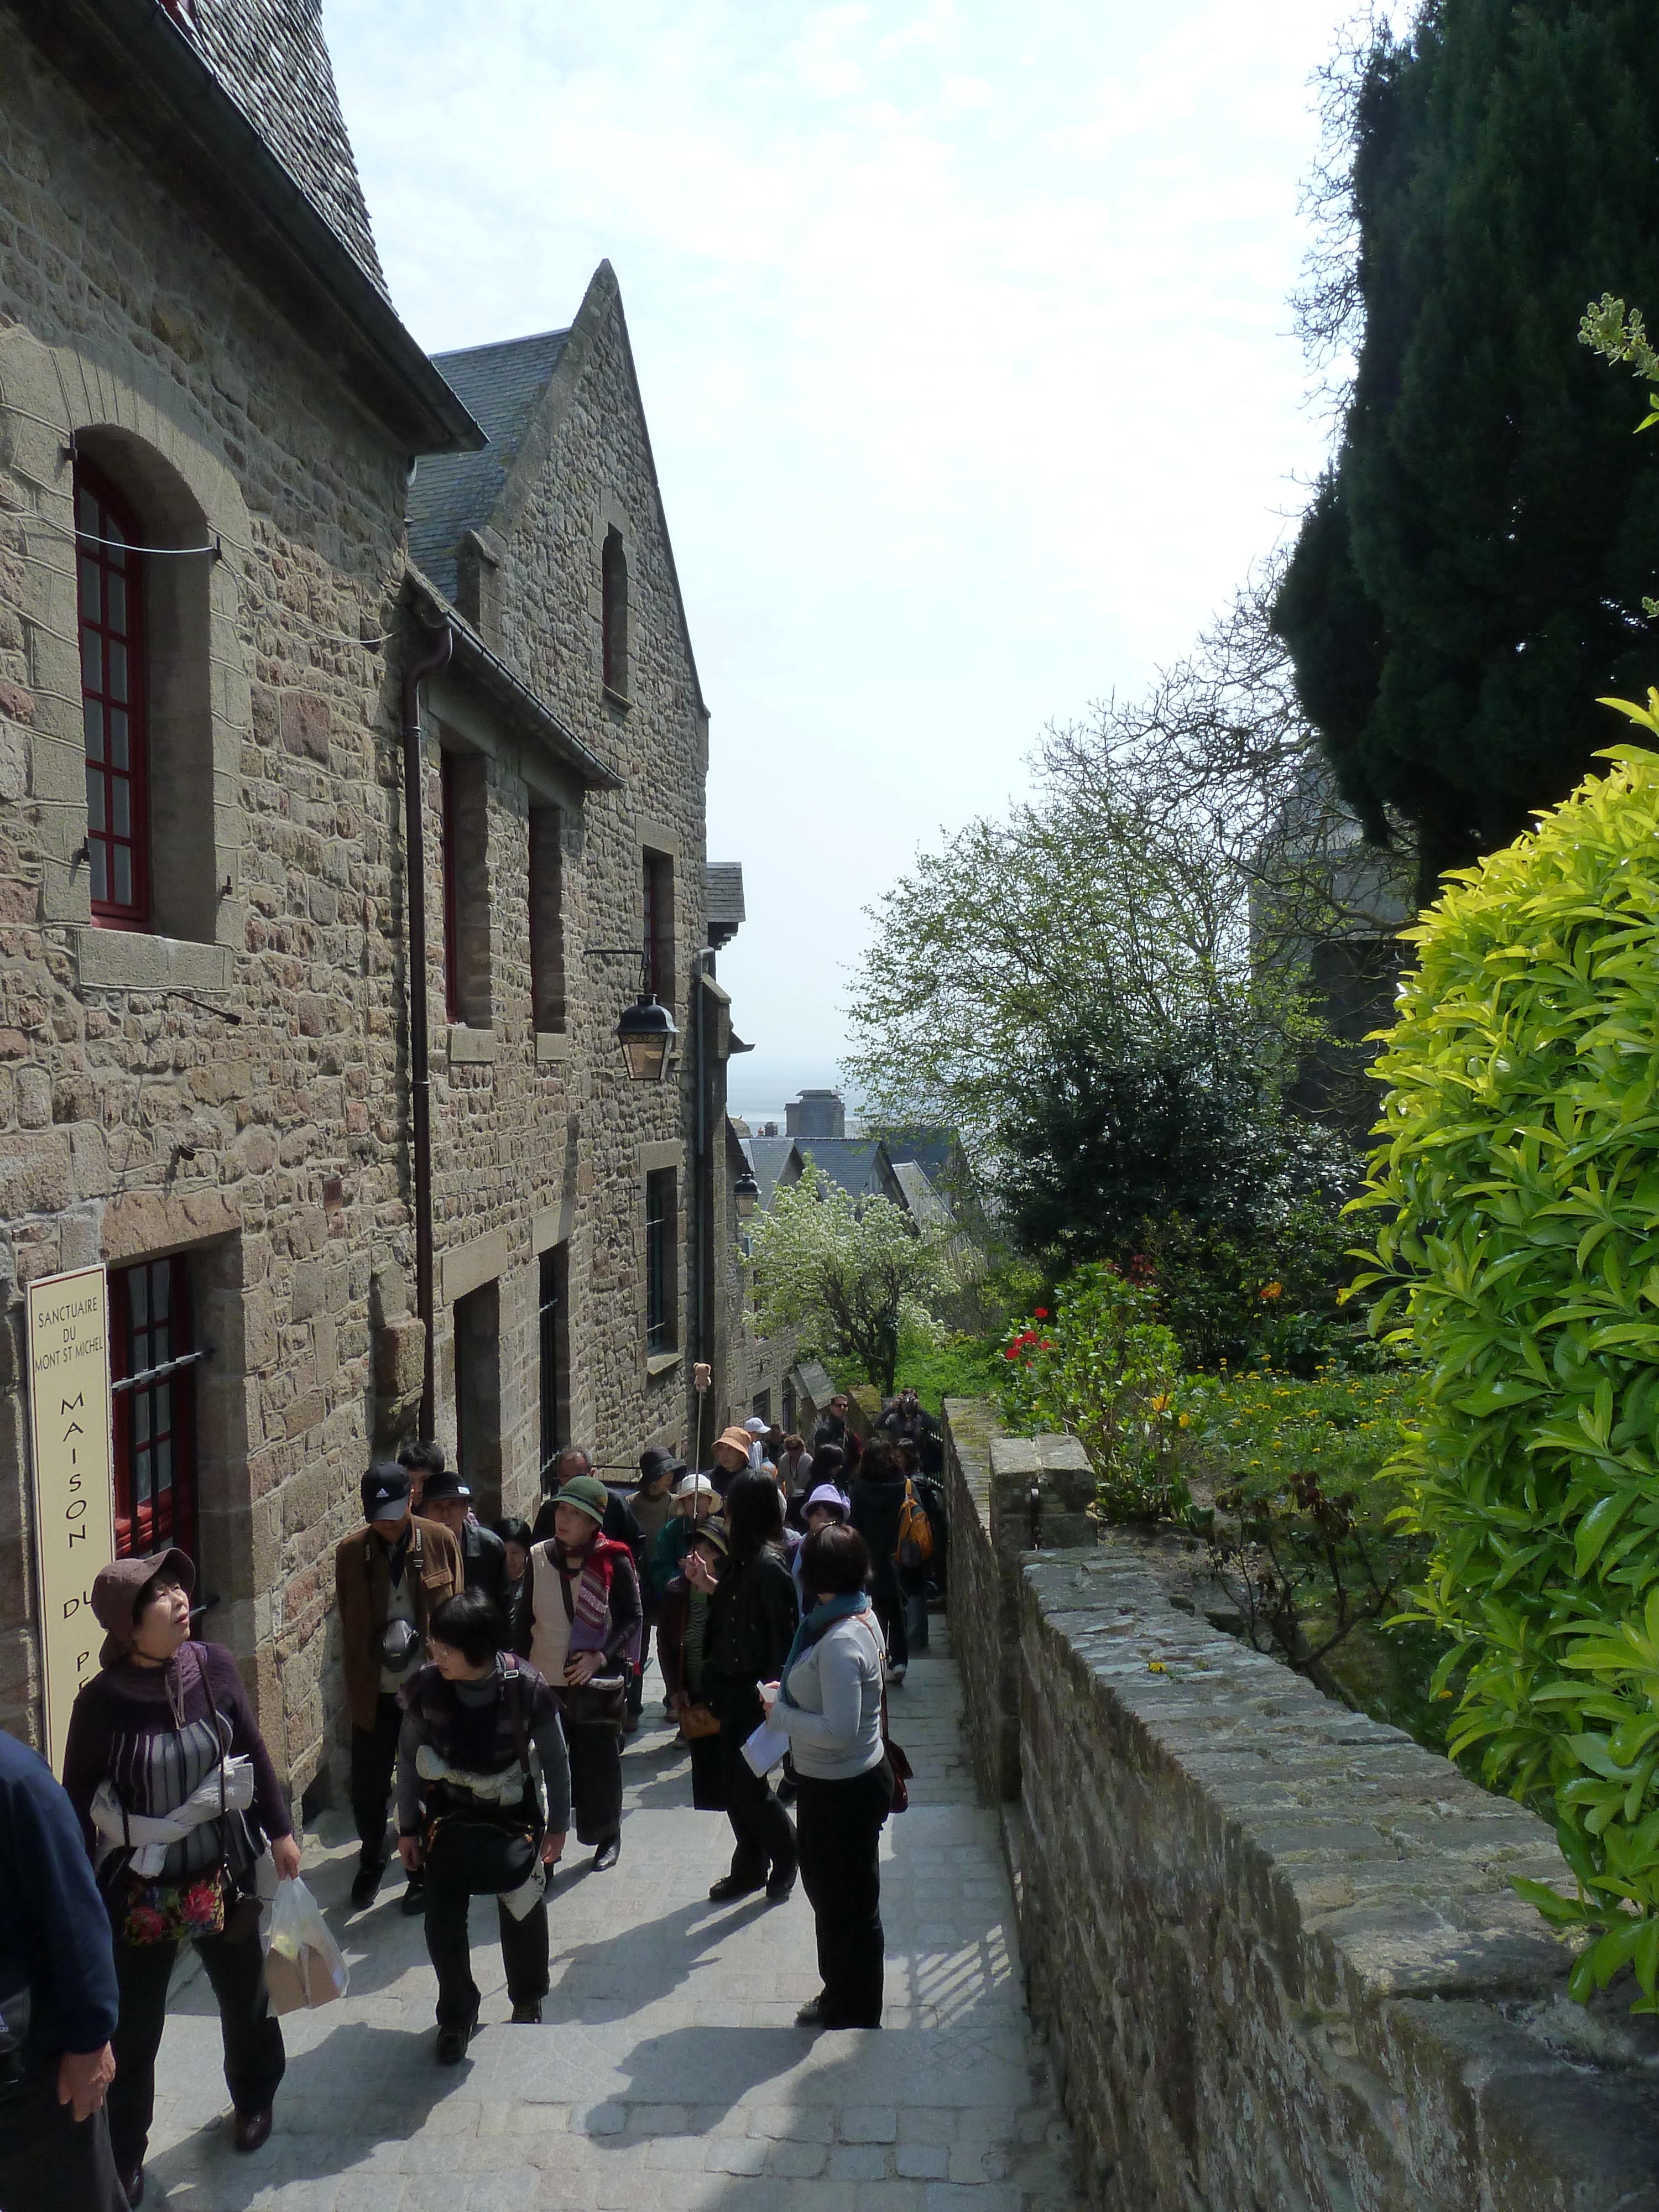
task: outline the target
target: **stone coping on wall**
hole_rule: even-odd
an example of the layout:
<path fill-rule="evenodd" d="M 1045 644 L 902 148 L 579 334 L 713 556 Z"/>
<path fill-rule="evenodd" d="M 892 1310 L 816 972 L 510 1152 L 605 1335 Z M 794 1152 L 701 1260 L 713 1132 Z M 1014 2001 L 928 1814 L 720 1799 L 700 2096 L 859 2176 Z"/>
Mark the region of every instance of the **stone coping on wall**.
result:
<path fill-rule="evenodd" d="M 1659 2212 L 1659 2033 L 1628 2014 L 1628 1984 L 1580 2008 L 1565 1992 L 1571 1951 L 1512 1890 L 1517 1874 L 1571 1886 L 1551 1832 L 1528 1811 L 1488 1793 L 1404 1734 L 1328 1699 L 1310 1682 L 1175 1603 L 1143 1537 L 1109 1531 L 1061 1549 L 1021 1552 L 997 1489 L 1015 1455 L 988 1407 L 952 1400 L 945 1411 L 952 1644 L 963 1668 L 975 1769 L 987 1797 L 1019 1796 L 1004 1813 L 1033 2014 L 1052 2039 L 1068 2112 L 1091 2160 L 1091 2194 L 1117 2212 L 1244 2212 L 1244 2208 L 1446 2207 L 1446 2212 Z M 1041 1482 L 1059 1439 L 1022 1442 Z"/>
<path fill-rule="evenodd" d="M 1021 1573 L 1021 1941 L 1037 2018 L 1054 2027 L 1069 2109 L 1092 2150 L 1101 2203 L 1146 2208 L 1293 2203 L 1605 2209 L 1659 2206 L 1659 2040 L 1627 2017 L 1628 1988 L 1586 2011 L 1565 1997 L 1571 1953 L 1510 1887 L 1516 1874 L 1569 1885 L 1553 1835 L 1533 1814 L 1484 1790 L 1402 1733 L 1335 1704 L 1277 1662 L 1174 1607 L 1131 1547 L 1108 1540 L 1094 1551 L 1027 1558 Z"/>

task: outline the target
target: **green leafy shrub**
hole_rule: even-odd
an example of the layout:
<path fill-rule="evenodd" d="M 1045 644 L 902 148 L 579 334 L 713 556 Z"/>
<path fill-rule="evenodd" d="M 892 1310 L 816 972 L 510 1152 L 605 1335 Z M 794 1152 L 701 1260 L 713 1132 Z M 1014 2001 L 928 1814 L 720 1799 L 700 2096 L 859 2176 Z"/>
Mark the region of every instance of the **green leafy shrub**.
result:
<path fill-rule="evenodd" d="M 1419 953 L 1376 1070 L 1390 1085 L 1366 1205 L 1382 1218 L 1365 1286 L 1382 1288 L 1374 1325 L 1399 1324 L 1434 1366 L 1424 1419 L 1395 1467 L 1405 1489 L 1407 1521 L 1433 1548 L 1417 1613 L 1451 1638 L 1441 1678 L 1468 1667 L 1448 1747 L 1480 1755 L 1484 1778 L 1552 1818 L 1580 1894 L 1521 1885 L 1552 1920 L 1598 1933 L 1577 1961 L 1571 1987 L 1581 1998 L 1631 1964 L 1647 2011 L 1659 2007 L 1659 755 L 1632 749 L 1612 752 L 1613 773 L 1586 783 L 1513 846 L 1455 875 L 1437 905 L 1412 933 Z M 1659 734 L 1659 693 L 1629 716 Z"/>
<path fill-rule="evenodd" d="M 1389 1525 L 1401 1492 L 1378 1472 L 1403 1446 L 1423 1397 L 1426 1376 L 1387 1354 L 1383 1372 L 1358 1374 L 1334 1364 L 1304 1380 L 1265 1366 L 1185 1379 L 1176 1397 L 1177 1428 L 1214 1491 L 1210 1565 L 1238 1607 L 1246 1641 L 1273 1651 L 1331 1692 L 1376 1707 L 1363 1677 L 1376 1667 L 1355 1663 L 1350 1641 L 1358 1631 L 1378 1634 L 1404 1581 L 1425 1562 L 1423 1542 Z M 1432 1658 L 1413 1684 L 1399 1653 L 1389 1655 L 1386 1718 L 1399 1719 L 1401 1690 L 1407 1691 L 1413 1733 L 1423 1734 Z M 1439 1748 L 1444 1742 L 1443 1723 L 1425 1731 Z"/>
<path fill-rule="evenodd" d="M 1188 1366 L 1211 1370 L 1226 1361 L 1237 1368 L 1260 1348 L 1276 1366 L 1310 1376 L 1332 1352 L 1340 1287 L 1350 1272 L 1346 1255 L 1352 1237 L 1333 1205 L 1308 1194 L 1259 1223 L 1225 1228 L 1195 1221 L 1178 1212 L 1142 1225 L 1139 1250 L 1156 1293 L 1158 1315 L 1176 1334 Z"/>
<path fill-rule="evenodd" d="M 1109 1262 L 1091 1262 L 1077 1269 L 1056 1291 L 1052 1310 L 1038 1307 L 1029 1320 L 1014 1325 L 1004 1339 L 999 1401 L 1004 1422 L 1016 1434 L 1068 1432 L 1080 1438 L 1098 1478 L 1100 1510 L 1110 1520 L 1185 1516 L 1191 1502 L 1173 1449 L 1180 1351 L 1174 1336 L 1158 1319 L 1155 1295 L 1146 1285 L 1125 1279 Z"/>

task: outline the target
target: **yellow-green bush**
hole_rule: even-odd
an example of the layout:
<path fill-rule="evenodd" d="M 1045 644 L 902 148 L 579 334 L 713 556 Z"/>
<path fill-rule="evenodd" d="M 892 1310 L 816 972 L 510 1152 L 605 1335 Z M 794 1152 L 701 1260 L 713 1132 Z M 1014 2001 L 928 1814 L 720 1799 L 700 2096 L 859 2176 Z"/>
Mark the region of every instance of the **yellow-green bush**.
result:
<path fill-rule="evenodd" d="M 1589 781 L 1518 842 L 1456 876 L 1413 935 L 1419 956 L 1376 1069 L 1390 1085 L 1367 1199 L 1381 1218 L 1368 1285 L 1383 1286 L 1377 1313 L 1434 1364 L 1423 1423 L 1392 1472 L 1404 1481 L 1409 1521 L 1433 1543 L 1420 1613 L 1455 1638 L 1441 1679 L 1470 1662 L 1449 1747 L 1479 1752 L 1486 1779 L 1552 1817 L 1581 1895 L 1565 1900 L 1537 1884 L 1522 1885 L 1553 1920 L 1599 1931 L 1574 1970 L 1580 1997 L 1631 1964 L 1641 1984 L 1640 2010 L 1658 2010 L 1659 1954 L 1659 754 L 1619 748 L 1609 775 Z M 1659 735 L 1659 692 L 1630 717 Z"/>

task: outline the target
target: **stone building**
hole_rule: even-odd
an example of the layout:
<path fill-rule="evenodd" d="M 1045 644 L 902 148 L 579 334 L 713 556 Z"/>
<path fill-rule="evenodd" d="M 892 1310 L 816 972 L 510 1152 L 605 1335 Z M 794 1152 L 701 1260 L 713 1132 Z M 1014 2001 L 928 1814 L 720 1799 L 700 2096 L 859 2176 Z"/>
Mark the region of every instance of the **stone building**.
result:
<path fill-rule="evenodd" d="M 429 362 L 388 301 L 313 0 L 0 0 L 0 1724 L 39 1735 L 40 1669 L 21 1297 L 29 1279 L 98 1261 L 108 1267 L 117 1546 L 181 1542 L 198 1559 L 205 1632 L 236 1651 L 291 1787 L 324 1785 L 337 1715 L 330 1554 L 355 1519 L 361 1468 L 429 1418 L 493 1509 L 529 1504 L 553 1445 L 574 1435 L 611 1466 L 695 1435 L 696 1362 L 714 1370 L 704 1403 L 726 1405 L 732 1217 L 723 1126 L 730 1018 L 705 927 L 704 780 L 708 733 L 617 286 L 602 267 L 568 331 Z M 630 1082 L 615 1032 L 644 972 L 678 1032 L 664 1080 Z"/>

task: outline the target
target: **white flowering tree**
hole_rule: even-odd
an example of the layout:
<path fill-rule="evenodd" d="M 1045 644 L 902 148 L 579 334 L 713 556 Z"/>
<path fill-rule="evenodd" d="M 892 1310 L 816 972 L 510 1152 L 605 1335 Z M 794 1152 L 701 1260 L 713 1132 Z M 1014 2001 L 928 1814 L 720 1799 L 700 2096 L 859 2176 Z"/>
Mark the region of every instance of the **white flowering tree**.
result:
<path fill-rule="evenodd" d="M 917 1226 L 902 1209 L 878 1195 L 857 1203 L 810 1162 L 798 1182 L 779 1188 L 767 1212 L 754 1225 L 752 1256 L 757 1326 L 763 1335 L 794 1328 L 821 1348 L 855 1358 L 886 1397 L 894 1390 L 901 1327 L 933 1330 L 933 1308 L 957 1286 L 957 1267 L 951 1249 L 957 1232 L 943 1224 Z"/>

